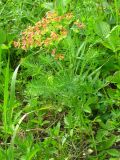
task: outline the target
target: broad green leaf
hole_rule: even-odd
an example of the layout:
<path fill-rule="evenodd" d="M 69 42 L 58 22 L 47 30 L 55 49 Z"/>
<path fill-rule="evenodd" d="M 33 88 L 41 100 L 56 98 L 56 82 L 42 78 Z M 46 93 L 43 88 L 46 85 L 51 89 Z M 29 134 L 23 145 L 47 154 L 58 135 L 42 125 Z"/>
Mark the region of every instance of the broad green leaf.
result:
<path fill-rule="evenodd" d="M 112 76 L 109 76 L 107 79 L 108 82 L 116 83 L 120 84 L 120 71 L 119 71 L 115 72 L 116 73 Z"/>
<path fill-rule="evenodd" d="M 11 85 L 10 96 L 9 107 L 12 108 L 14 104 L 15 100 L 15 89 L 16 79 L 19 67 L 20 67 L 20 63 L 15 70 L 12 77 Z M 12 117 L 11 116 L 11 118 L 12 118 Z"/>
<path fill-rule="evenodd" d="M 108 23 L 104 22 L 100 22 L 96 24 L 94 29 L 96 33 L 97 34 L 102 38 L 104 38 L 108 35 L 110 31 L 110 27 Z"/>
<path fill-rule="evenodd" d="M 83 112 L 90 113 L 91 113 L 91 107 L 90 109 L 89 105 L 85 105 L 83 109 L 85 111 Z"/>
<path fill-rule="evenodd" d="M 46 2 L 42 4 L 42 7 L 50 11 L 54 10 L 54 6 L 52 2 Z"/>
<path fill-rule="evenodd" d="M 114 75 L 112 81 L 115 83 L 119 83 L 120 85 L 120 71 L 117 71 Z"/>
<path fill-rule="evenodd" d="M 111 150 L 107 150 L 107 153 L 112 156 L 117 157 L 119 157 L 120 156 L 120 152 L 118 150 L 114 149 L 109 149 Z"/>
<path fill-rule="evenodd" d="M 105 39 L 104 43 L 106 43 L 106 45 L 110 46 L 108 48 L 112 50 L 114 51 L 112 52 L 115 52 L 120 49 L 120 36 L 119 38 L 120 32 L 120 26 L 118 25 L 114 27 L 113 27 L 109 34 L 105 37 Z"/>
<path fill-rule="evenodd" d="M 102 41 L 102 44 L 107 48 L 113 51 L 114 53 L 116 49 L 114 44 L 113 44 L 111 40 L 107 39 L 104 41 Z"/>
<path fill-rule="evenodd" d="M 7 45 L 3 44 L 1 45 L 1 49 L 8 50 L 9 48 Z"/>
<path fill-rule="evenodd" d="M 110 49 L 114 52 L 118 51 L 119 49 L 120 51 L 120 26 L 118 25 L 112 28 L 111 32 L 108 26 L 107 28 L 107 24 L 105 28 L 105 23 L 103 26 L 104 29 L 102 29 L 101 25 L 99 25 L 95 28 L 97 28 L 96 31 L 96 32 L 101 38 L 102 39 L 101 42 L 105 47 Z"/>

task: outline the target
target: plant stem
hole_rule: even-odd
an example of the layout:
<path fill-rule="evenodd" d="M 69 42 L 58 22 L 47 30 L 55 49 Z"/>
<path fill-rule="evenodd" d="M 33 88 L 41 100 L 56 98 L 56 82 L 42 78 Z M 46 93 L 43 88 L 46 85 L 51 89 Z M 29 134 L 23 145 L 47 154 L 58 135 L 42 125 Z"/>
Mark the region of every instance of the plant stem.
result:
<path fill-rule="evenodd" d="M 120 24 L 119 23 L 118 14 L 118 9 L 117 0 L 114 0 L 115 9 L 116 17 L 116 25 Z"/>

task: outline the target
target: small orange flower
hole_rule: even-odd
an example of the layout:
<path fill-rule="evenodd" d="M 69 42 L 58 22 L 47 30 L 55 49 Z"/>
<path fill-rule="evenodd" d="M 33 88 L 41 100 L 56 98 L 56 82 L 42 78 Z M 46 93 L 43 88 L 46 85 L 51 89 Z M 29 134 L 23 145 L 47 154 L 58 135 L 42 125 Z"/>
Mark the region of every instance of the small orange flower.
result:
<path fill-rule="evenodd" d="M 19 48 L 20 46 L 20 42 L 14 41 L 13 43 L 14 47 Z"/>
<path fill-rule="evenodd" d="M 49 19 L 50 19 L 57 16 L 57 13 L 53 12 L 47 12 L 46 16 L 47 15 L 46 17 Z"/>
<path fill-rule="evenodd" d="M 29 37 L 27 40 L 27 45 L 31 45 L 29 46 L 33 45 L 34 39 L 33 41 L 33 37 Z"/>
<path fill-rule="evenodd" d="M 73 18 L 73 14 L 71 13 L 67 13 L 65 16 L 66 19 L 69 20 L 72 18 Z"/>
<path fill-rule="evenodd" d="M 26 45 L 22 45 L 22 47 L 21 48 L 26 51 L 27 50 Z"/>
<path fill-rule="evenodd" d="M 28 39 L 29 38 L 34 36 L 34 32 L 29 32 L 27 35 Z"/>
<path fill-rule="evenodd" d="M 55 57 L 56 60 L 60 59 L 58 60 L 64 60 L 64 55 L 62 54 L 57 54 Z"/>
<path fill-rule="evenodd" d="M 40 28 L 41 26 L 41 21 L 39 21 L 34 25 Z"/>
<path fill-rule="evenodd" d="M 43 43 L 44 43 L 45 46 L 49 46 L 50 45 L 52 41 L 51 38 L 46 38 Z"/>
<path fill-rule="evenodd" d="M 22 35 L 26 35 L 28 34 L 24 31 L 23 33 L 22 31 Z"/>
<path fill-rule="evenodd" d="M 39 26 L 35 26 L 34 29 L 35 32 L 39 31 L 39 29 L 40 31 Z"/>
<path fill-rule="evenodd" d="M 68 33 L 69 32 L 65 29 L 62 29 L 61 31 L 61 35 L 66 37 Z"/>
<path fill-rule="evenodd" d="M 52 31 L 50 37 L 54 40 L 56 40 L 58 37 L 57 33 L 53 32 Z"/>
<path fill-rule="evenodd" d="M 53 56 L 55 55 L 56 51 L 56 49 L 53 49 L 51 53 Z"/>
<path fill-rule="evenodd" d="M 37 41 L 36 39 L 35 44 L 40 47 L 42 44 L 38 39 Z"/>
<path fill-rule="evenodd" d="M 77 27 L 81 29 L 85 28 L 85 25 L 84 24 L 77 21 L 74 22 L 74 23 Z"/>
<path fill-rule="evenodd" d="M 41 25 L 42 26 L 46 25 L 46 27 L 49 23 L 49 20 L 46 18 L 42 18 Z"/>
<path fill-rule="evenodd" d="M 58 17 L 53 18 L 53 21 L 58 22 L 60 22 L 62 20 L 62 16 L 58 16 Z"/>

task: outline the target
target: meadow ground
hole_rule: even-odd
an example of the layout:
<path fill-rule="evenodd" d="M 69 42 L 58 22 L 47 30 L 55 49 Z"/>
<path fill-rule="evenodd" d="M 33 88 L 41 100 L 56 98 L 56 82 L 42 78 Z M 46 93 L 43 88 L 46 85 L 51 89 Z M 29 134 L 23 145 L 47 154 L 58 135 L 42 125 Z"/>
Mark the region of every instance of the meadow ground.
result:
<path fill-rule="evenodd" d="M 120 160 L 120 0 L 38 0 L 0 0 L 0 160 Z"/>

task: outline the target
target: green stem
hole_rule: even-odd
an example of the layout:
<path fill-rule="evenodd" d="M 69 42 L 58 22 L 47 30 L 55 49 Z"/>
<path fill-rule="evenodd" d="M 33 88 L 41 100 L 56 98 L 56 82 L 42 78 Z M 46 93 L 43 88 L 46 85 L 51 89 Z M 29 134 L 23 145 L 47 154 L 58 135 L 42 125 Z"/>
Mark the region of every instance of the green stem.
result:
<path fill-rule="evenodd" d="M 1 73 L 2 69 L 1 71 L 2 67 L 1 69 L 2 56 L 2 50 L 0 45 L 0 75 Z"/>
<path fill-rule="evenodd" d="M 119 13 L 118 9 L 117 0 L 114 0 L 115 9 L 116 17 L 116 22 L 117 26 L 119 22 L 118 15 L 118 11 Z"/>

